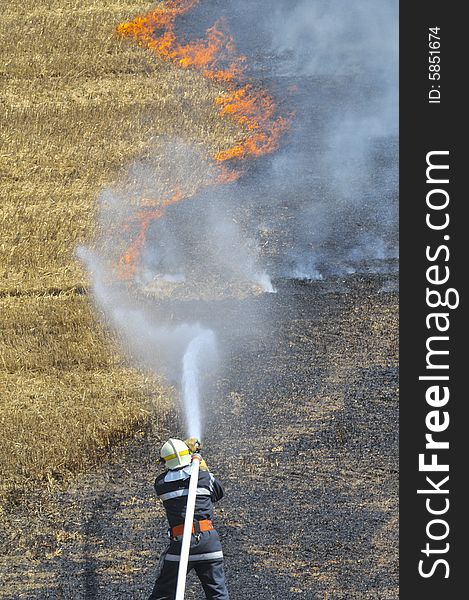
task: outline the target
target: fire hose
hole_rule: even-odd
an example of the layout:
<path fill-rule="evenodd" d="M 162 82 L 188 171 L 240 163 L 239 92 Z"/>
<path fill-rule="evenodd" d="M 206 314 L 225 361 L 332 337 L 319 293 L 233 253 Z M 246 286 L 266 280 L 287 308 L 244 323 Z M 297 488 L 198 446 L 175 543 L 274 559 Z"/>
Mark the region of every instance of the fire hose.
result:
<path fill-rule="evenodd" d="M 192 467 L 189 485 L 188 495 L 184 525 L 178 574 L 175 600 L 184 600 L 184 596 L 186 583 L 186 579 L 192 531 L 198 480 L 199 470 L 201 458 L 200 454 L 194 454 L 192 458 Z"/>

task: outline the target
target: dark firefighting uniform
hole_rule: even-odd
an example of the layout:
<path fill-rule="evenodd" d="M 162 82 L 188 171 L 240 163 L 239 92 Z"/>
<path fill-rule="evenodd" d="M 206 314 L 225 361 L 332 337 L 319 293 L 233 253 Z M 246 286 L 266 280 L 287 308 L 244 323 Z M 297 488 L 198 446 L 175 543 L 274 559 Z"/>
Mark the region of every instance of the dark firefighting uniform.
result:
<path fill-rule="evenodd" d="M 194 569 L 202 584 L 207 600 L 228 600 L 229 596 L 226 588 L 223 564 L 223 555 L 219 535 L 215 529 L 198 532 L 197 522 L 213 520 L 213 503 L 221 499 L 224 493 L 222 485 L 209 471 L 200 469 L 199 473 L 194 518 L 194 532 L 191 537 L 188 570 Z M 177 526 L 182 527 L 185 519 L 188 491 L 192 464 L 181 468 L 166 471 L 156 478 L 155 487 L 158 497 L 163 503 L 171 530 Z M 159 562 L 157 580 L 149 600 L 175 600 L 176 587 L 182 540 L 182 534 L 175 536 L 171 535 L 169 546 L 162 554 Z"/>

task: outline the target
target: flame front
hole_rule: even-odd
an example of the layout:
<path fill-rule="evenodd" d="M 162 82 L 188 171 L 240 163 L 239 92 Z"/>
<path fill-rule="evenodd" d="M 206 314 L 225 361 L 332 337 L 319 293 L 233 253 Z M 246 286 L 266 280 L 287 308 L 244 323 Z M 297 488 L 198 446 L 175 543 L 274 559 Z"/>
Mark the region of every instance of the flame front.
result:
<path fill-rule="evenodd" d="M 118 34 L 135 39 L 140 45 L 153 51 L 160 57 L 183 69 L 191 69 L 201 72 L 203 76 L 216 82 L 224 82 L 225 91 L 215 100 L 220 116 L 230 118 L 246 131 L 245 137 L 230 148 L 215 153 L 212 158 L 219 171 L 214 183 L 229 183 L 241 177 L 240 160 L 250 157 L 258 157 L 275 151 L 278 147 L 279 138 L 288 126 L 288 121 L 283 116 L 276 117 L 276 107 L 272 98 L 265 90 L 257 89 L 244 79 L 245 57 L 236 53 L 235 44 L 224 19 L 218 19 L 214 25 L 207 30 L 205 39 L 184 43 L 178 41 L 174 28 L 177 17 L 188 12 L 198 4 L 199 0 L 169 0 L 145 15 L 136 18 L 130 22 L 120 24 L 117 29 Z M 147 231 L 153 220 L 163 216 L 165 207 L 184 199 L 183 194 L 177 193 L 169 200 L 161 202 L 152 201 L 150 206 L 142 206 L 136 214 L 137 232 L 133 242 L 119 260 L 118 275 L 123 280 L 134 276 L 145 243 Z"/>

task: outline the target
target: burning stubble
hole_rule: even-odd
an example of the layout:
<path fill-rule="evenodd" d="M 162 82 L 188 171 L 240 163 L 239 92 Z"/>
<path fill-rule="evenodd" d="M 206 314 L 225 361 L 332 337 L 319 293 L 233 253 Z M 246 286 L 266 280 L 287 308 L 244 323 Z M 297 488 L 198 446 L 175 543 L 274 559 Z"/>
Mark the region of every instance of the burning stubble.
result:
<path fill-rule="evenodd" d="M 232 119 L 245 133 L 236 144 L 211 156 L 202 157 L 181 141 L 167 140 L 163 154 L 170 158 L 164 167 L 137 163 L 130 168 L 126 183 L 119 189 L 105 191 L 101 198 L 101 235 L 93 251 L 81 250 L 80 255 L 93 275 L 96 301 L 132 357 L 143 367 L 165 372 L 170 382 L 177 380 L 184 403 L 187 434 L 201 437 L 200 402 L 202 371 L 209 368 L 215 357 L 216 335 L 214 329 L 202 327 L 191 314 L 175 326 L 171 321 L 181 302 L 191 298 L 200 301 L 235 295 L 242 296 L 274 291 L 270 278 L 260 265 L 256 246 L 223 211 L 223 201 L 218 198 L 220 186 L 233 184 L 241 175 L 245 158 L 265 155 L 277 149 L 280 135 L 287 127 L 287 119 L 276 114 L 276 107 L 270 94 L 244 79 L 244 57 L 236 53 L 235 45 L 223 18 L 208 28 L 204 39 L 183 43 L 174 32 L 176 19 L 199 4 L 193 0 L 171 0 L 148 13 L 118 27 L 118 34 L 133 39 L 159 57 L 181 68 L 198 71 L 207 79 L 224 84 L 224 90 L 214 101 L 220 117 Z M 178 177 L 181 165 L 185 165 L 183 182 Z"/>
<path fill-rule="evenodd" d="M 251 297 L 274 290 L 268 272 L 283 276 L 317 278 L 355 269 L 358 263 L 395 256 L 395 199 L 397 162 L 393 153 L 396 124 L 395 44 L 397 37 L 385 27 L 395 27 L 392 0 L 381 5 L 337 2 L 277 2 L 273 11 L 266 2 L 229 4 L 173 0 L 117 28 L 118 34 L 135 41 L 151 54 L 182 69 L 193 71 L 223 87 L 213 106 L 221 118 L 233 120 L 242 133 L 237 143 L 208 155 L 180 140 L 158 140 L 146 157 L 130 166 L 125 181 L 101 195 L 100 232 L 94 250 L 80 253 L 93 275 L 96 300 L 137 364 L 166 374 L 170 381 L 177 384 L 187 402 L 188 434 L 199 429 L 202 378 L 208 370 L 221 329 L 247 330 L 250 325 L 224 316 L 223 299 Z M 255 83 L 256 75 L 267 78 L 284 104 L 279 112 L 270 92 Z M 234 24 L 241 45 L 254 60 L 248 60 L 236 48 L 227 23 Z M 178 24 L 185 19 L 195 41 L 188 41 Z M 206 32 L 200 37 L 191 31 L 199 28 Z M 221 15 L 213 24 L 213 12 Z"/>
<path fill-rule="evenodd" d="M 215 103 L 221 117 L 229 117 L 246 132 L 242 139 L 230 148 L 216 152 L 212 158 L 219 170 L 215 182 L 219 184 L 233 182 L 240 176 L 242 167 L 239 161 L 248 157 L 257 157 L 274 152 L 278 147 L 279 138 L 288 126 L 288 120 L 276 113 L 276 106 L 271 96 L 264 90 L 245 81 L 244 74 L 245 57 L 236 53 L 234 41 L 223 18 L 218 19 L 207 31 L 204 39 L 182 44 L 175 32 L 175 21 L 198 5 L 198 0 L 172 0 L 127 23 L 123 23 L 116 29 L 119 35 L 132 38 L 161 58 L 174 64 L 180 68 L 196 70 L 209 80 L 223 83 L 225 88 L 222 94 L 216 98 Z M 122 279 L 133 276 L 151 223 L 155 219 L 161 218 L 166 207 L 188 198 L 179 190 L 170 196 L 150 201 L 136 216 L 139 226 L 130 246 L 119 259 L 119 275 Z"/>
<path fill-rule="evenodd" d="M 269 264 L 269 270 L 279 276 L 316 278 L 363 269 L 394 269 L 397 255 L 397 93 L 397 5 L 395 0 L 348 2 L 344 0 L 293 0 L 225 3 L 218 0 L 208 3 L 195 0 L 174 0 L 160 5 L 152 11 L 118 27 L 118 34 L 135 40 L 152 53 L 182 69 L 194 70 L 225 87 L 214 103 L 221 117 L 231 119 L 246 131 L 244 137 L 230 148 L 219 150 L 211 157 L 219 173 L 214 180 L 220 184 L 238 181 L 251 158 L 263 158 L 257 169 L 244 178 L 243 193 L 251 198 L 254 209 L 266 204 L 262 223 L 245 223 L 251 237 L 259 239 L 261 230 L 271 238 L 278 238 L 283 249 Z M 138 228 L 129 249 L 120 258 L 120 277 L 132 276 L 151 223 L 163 213 L 166 205 L 187 199 L 180 189 L 138 213 Z M 268 82 L 275 95 L 255 83 L 256 79 Z M 281 99 L 282 111 L 277 110 L 273 95 Z M 283 219 L 286 206 L 288 210 L 287 222 Z M 229 29 L 236 32 L 236 42 Z"/>
<path fill-rule="evenodd" d="M 92 248 L 80 248 L 78 253 L 92 277 L 94 302 L 131 361 L 142 369 L 164 374 L 168 382 L 179 389 L 184 411 L 187 436 L 202 437 L 203 398 L 208 392 L 211 380 L 215 376 L 220 355 L 218 349 L 220 332 L 234 331 L 241 335 L 244 328 L 249 328 L 249 320 L 241 321 L 226 314 L 225 300 L 254 297 L 273 290 L 270 278 L 263 268 L 255 242 L 249 238 L 233 217 L 233 192 L 217 182 L 211 159 L 181 140 L 164 139 L 154 145 L 151 159 L 138 161 L 130 166 L 121 183 L 101 194 L 99 205 L 99 234 Z M 123 280 L 117 275 L 123 248 L 133 248 L 135 226 L 143 197 L 159 195 L 167 186 L 170 190 L 180 185 L 188 191 L 186 201 L 168 204 L 163 213 L 149 223 L 131 279 Z M 229 354 L 226 343 L 222 354 Z"/>
<path fill-rule="evenodd" d="M 219 18 L 207 31 L 204 39 L 183 43 L 178 38 L 175 32 L 175 23 L 178 17 L 190 11 L 199 4 L 198 0 L 172 0 L 147 14 L 119 26 L 117 31 L 121 35 L 133 38 L 140 44 L 148 48 L 162 58 L 169 61 L 183 69 L 192 69 L 200 72 L 209 80 L 225 83 L 225 91 L 215 100 L 221 117 L 228 116 L 249 132 L 241 141 L 230 148 L 216 153 L 213 158 L 219 162 L 261 155 L 272 152 L 278 148 L 278 139 L 287 126 L 285 118 L 275 115 L 276 107 L 272 98 L 267 92 L 244 81 L 244 64 L 247 57 L 237 54 L 234 40 L 229 32 L 225 18 Z"/>
<path fill-rule="evenodd" d="M 244 195 L 252 198 L 255 206 L 262 206 L 263 216 L 259 229 L 271 248 L 276 238 L 281 249 L 269 263 L 269 271 L 279 276 L 317 278 L 363 270 L 393 270 L 396 266 L 398 239 L 398 152 L 397 137 L 398 115 L 398 3 L 394 0 L 274 0 L 241 0 L 231 3 L 214 0 L 209 3 L 200 3 L 189 26 L 207 21 L 214 14 L 222 14 L 236 34 L 236 42 L 240 52 L 249 57 L 244 66 L 248 74 L 265 82 L 284 114 L 294 114 L 289 129 L 282 138 L 278 151 L 260 161 L 257 168 L 242 182 Z"/>

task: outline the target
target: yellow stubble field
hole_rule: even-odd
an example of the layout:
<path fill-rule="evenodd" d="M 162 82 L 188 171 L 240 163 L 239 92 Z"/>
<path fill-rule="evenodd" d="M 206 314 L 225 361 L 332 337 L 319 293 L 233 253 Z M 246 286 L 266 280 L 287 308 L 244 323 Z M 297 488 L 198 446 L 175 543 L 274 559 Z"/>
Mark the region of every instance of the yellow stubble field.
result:
<path fill-rule="evenodd" d="M 118 24 L 150 9 L 153 4 L 89 0 L 48 1 L 14 0 L 4 5 L 0 19 L 0 316 L 0 501 L 12 500 L 40 480 L 51 485 L 96 463 L 108 447 L 146 428 L 151 414 L 165 409 L 168 392 L 161 380 L 130 368 L 93 311 L 88 292 L 88 278 L 75 255 L 76 247 L 91 240 L 95 235 L 96 200 L 100 190 L 113 183 L 127 164 L 152 147 L 153 153 L 164 136 L 176 135 L 213 153 L 234 144 L 241 132 L 230 120 L 221 119 L 213 102 L 220 90 L 198 74 L 178 69 L 114 33 Z"/>

